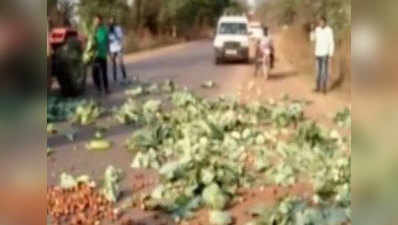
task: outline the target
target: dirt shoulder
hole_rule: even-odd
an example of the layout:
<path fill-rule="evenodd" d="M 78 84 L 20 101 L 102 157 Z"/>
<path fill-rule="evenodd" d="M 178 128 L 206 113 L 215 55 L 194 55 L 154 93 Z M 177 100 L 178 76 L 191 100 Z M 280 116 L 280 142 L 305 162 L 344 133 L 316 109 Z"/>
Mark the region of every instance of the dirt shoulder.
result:
<path fill-rule="evenodd" d="M 292 98 L 305 100 L 311 103 L 306 110 L 306 115 L 315 120 L 321 122 L 326 123 L 330 122 L 330 118 L 337 112 L 351 105 L 351 98 L 350 91 L 345 88 L 335 88 L 331 86 L 339 79 L 339 72 L 337 69 L 333 71 L 329 83 L 330 89 L 327 94 L 314 93 L 313 90 L 315 87 L 315 67 L 311 49 L 303 38 L 299 41 L 295 40 L 295 44 L 291 42 L 292 37 L 288 37 L 292 33 L 281 31 L 276 32 L 278 33 L 273 34 L 273 38 L 276 50 L 276 64 L 267 81 L 259 77 L 254 77 L 254 68 L 251 68 L 248 75 L 244 77 L 238 77 L 233 81 L 238 89 L 238 93 L 242 101 L 246 102 L 253 101 L 262 101 L 272 99 L 278 99 L 286 95 Z M 295 45 L 301 41 L 302 45 Z"/>

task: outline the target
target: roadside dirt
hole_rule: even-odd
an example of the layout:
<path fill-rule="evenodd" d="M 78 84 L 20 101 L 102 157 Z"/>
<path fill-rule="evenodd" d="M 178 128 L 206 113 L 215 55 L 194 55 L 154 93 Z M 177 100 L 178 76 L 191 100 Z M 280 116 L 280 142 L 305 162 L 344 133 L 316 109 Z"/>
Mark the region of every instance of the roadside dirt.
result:
<path fill-rule="evenodd" d="M 329 124 L 332 116 L 337 112 L 351 105 L 351 96 L 349 91 L 345 88 L 333 87 L 338 80 L 340 75 L 339 69 L 335 65 L 329 82 L 329 91 L 326 95 L 321 93 L 314 93 L 313 90 L 315 87 L 315 67 L 311 49 L 305 39 L 302 39 L 299 47 L 295 47 L 298 43 L 291 43 L 290 33 L 282 31 L 273 35 L 276 52 L 276 63 L 275 67 L 270 74 L 268 80 L 264 80 L 261 76 L 254 77 L 254 70 L 242 79 L 233 80 L 238 90 L 238 94 L 243 102 L 256 101 L 263 101 L 271 99 L 278 99 L 286 95 L 293 99 L 297 99 L 309 101 L 310 105 L 306 109 L 306 115 L 311 118 L 324 124 Z M 296 61 L 300 61 L 298 64 Z"/>

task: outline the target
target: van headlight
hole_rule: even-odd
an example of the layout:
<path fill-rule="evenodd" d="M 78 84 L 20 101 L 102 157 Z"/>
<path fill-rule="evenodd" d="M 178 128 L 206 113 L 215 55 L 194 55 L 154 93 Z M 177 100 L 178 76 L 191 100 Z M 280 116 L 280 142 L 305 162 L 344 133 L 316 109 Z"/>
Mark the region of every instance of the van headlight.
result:
<path fill-rule="evenodd" d="M 241 46 L 245 48 L 249 47 L 249 42 L 250 41 L 246 40 L 241 42 Z"/>
<path fill-rule="evenodd" d="M 214 43 L 214 47 L 217 48 L 223 48 L 224 43 L 223 42 L 222 40 L 216 39 L 215 39 Z"/>

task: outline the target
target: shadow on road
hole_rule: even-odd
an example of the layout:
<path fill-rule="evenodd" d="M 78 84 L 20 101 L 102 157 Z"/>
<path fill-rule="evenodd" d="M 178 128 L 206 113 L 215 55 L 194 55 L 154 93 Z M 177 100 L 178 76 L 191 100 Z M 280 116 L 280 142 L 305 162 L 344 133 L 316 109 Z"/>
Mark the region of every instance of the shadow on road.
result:
<path fill-rule="evenodd" d="M 284 71 L 276 71 L 272 72 L 272 70 L 269 75 L 269 80 L 276 80 L 274 81 L 286 79 L 290 77 L 292 77 L 298 75 L 298 71 L 294 70 L 286 70 Z"/>
<path fill-rule="evenodd" d="M 238 66 L 247 65 L 251 65 L 251 63 L 249 63 L 242 61 L 228 60 L 230 61 L 224 61 L 216 66 Z"/>

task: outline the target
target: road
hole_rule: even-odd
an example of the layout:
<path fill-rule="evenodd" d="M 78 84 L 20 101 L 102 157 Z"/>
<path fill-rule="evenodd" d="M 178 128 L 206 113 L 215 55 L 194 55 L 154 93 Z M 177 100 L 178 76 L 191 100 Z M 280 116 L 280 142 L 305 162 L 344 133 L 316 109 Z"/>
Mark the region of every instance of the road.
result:
<path fill-rule="evenodd" d="M 212 80 L 219 84 L 219 88 L 223 90 L 223 92 L 232 90 L 231 79 L 235 79 L 238 74 L 246 74 L 241 72 L 248 70 L 250 68 L 248 65 L 236 63 L 222 66 L 216 66 L 213 61 L 213 49 L 210 41 L 199 41 L 183 45 L 178 51 L 170 52 L 172 50 L 160 52 L 159 54 L 147 59 L 141 61 L 128 63 L 127 67 L 129 71 L 147 81 L 156 81 L 170 79 L 175 81 L 179 84 L 193 90 L 198 89 L 203 81 Z"/>
<path fill-rule="evenodd" d="M 229 63 L 216 66 L 213 61 L 213 49 L 210 41 L 203 40 L 125 56 L 125 62 L 130 80 L 137 78 L 141 81 L 157 82 L 169 79 L 175 81 L 178 85 L 186 87 L 203 96 L 210 97 L 225 95 L 239 96 L 242 101 L 250 101 L 254 100 L 280 97 L 282 93 L 286 93 L 297 98 L 304 98 L 315 103 L 307 109 L 310 115 L 319 120 L 330 120 L 327 113 L 334 113 L 342 108 L 347 104 L 347 100 L 336 93 L 325 96 L 313 94 L 311 77 L 299 76 L 295 70 L 284 60 L 283 53 L 278 53 L 276 68 L 268 81 L 253 77 L 253 66 L 241 63 Z M 83 127 L 75 130 L 76 136 L 74 142 L 69 141 L 62 133 L 71 131 L 70 125 L 66 123 L 58 125 L 64 131 L 47 139 L 47 144 L 55 150 L 54 154 L 47 159 L 47 181 L 49 185 L 56 185 L 60 174 L 65 171 L 74 175 L 87 174 L 97 180 L 101 180 L 105 169 L 110 164 L 129 172 L 123 180 L 122 189 L 125 197 L 131 196 L 131 187 L 139 182 L 156 182 L 156 176 L 150 176 L 144 171 L 134 171 L 129 167 L 133 157 L 125 150 L 124 143 L 134 130 L 132 127 L 114 126 L 106 133 L 106 138 L 114 143 L 113 150 L 102 152 L 89 152 L 85 150 L 85 144 L 92 138 L 96 127 Z M 101 98 L 97 97 L 91 83 L 87 94 L 87 98 L 95 98 L 108 108 L 119 105 L 125 101 L 124 90 L 127 88 L 114 83 L 110 79 L 112 94 Z M 149 224 L 159 224 L 152 222 L 151 213 L 137 212 L 133 215 L 137 220 L 141 219 Z M 200 84 L 209 80 L 214 81 L 218 86 L 213 89 L 202 89 Z M 99 122 L 100 127 L 110 125 L 111 118 L 105 118 Z"/>

